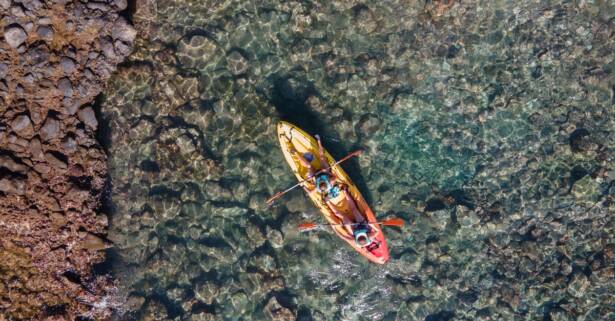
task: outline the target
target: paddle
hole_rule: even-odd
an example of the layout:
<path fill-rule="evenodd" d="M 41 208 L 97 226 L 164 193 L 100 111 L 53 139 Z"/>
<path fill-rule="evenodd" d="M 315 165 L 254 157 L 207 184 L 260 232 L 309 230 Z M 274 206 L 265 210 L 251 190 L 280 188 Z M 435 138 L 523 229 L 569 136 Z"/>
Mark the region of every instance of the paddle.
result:
<path fill-rule="evenodd" d="M 295 185 L 283 191 L 277 193 L 266 201 L 267 204 L 270 205 L 277 199 L 279 198 L 288 192 L 299 186 L 310 179 L 321 173 L 325 171 L 325 169 L 321 169 Z M 360 155 L 363 151 L 364 150 L 358 150 L 349 154 L 332 165 L 329 167 L 331 168 L 343 162 L 352 157 Z"/>
<path fill-rule="evenodd" d="M 361 224 L 363 223 L 358 223 L 342 224 L 344 223 L 336 224 L 318 224 L 307 222 L 305 223 L 301 223 L 299 226 L 300 231 L 305 232 L 303 231 L 308 231 L 318 227 L 329 226 L 357 225 Z M 394 226 L 401 227 L 404 225 L 404 221 L 402 219 L 396 218 L 393 218 L 379 222 L 367 223 L 370 224 L 377 224 L 387 226 Z"/>

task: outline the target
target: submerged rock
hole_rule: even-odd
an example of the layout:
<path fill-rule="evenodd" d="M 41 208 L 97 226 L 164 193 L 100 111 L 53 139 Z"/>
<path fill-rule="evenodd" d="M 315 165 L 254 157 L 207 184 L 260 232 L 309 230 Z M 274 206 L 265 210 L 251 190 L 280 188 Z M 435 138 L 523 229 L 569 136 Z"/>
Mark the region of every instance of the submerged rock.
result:
<path fill-rule="evenodd" d="M 248 69 L 249 67 L 247 59 L 239 52 L 235 50 L 228 54 L 226 58 L 227 62 L 228 65 L 230 70 L 233 75 L 239 75 L 245 73 Z"/>
<path fill-rule="evenodd" d="M 269 300 L 264 309 L 265 313 L 269 320 L 274 321 L 292 321 L 296 320 L 296 318 L 292 311 L 280 305 L 278 301 L 275 296 Z"/>
<path fill-rule="evenodd" d="M 593 200 L 595 201 L 598 197 L 600 193 L 599 188 L 599 184 L 590 176 L 586 176 L 581 179 L 575 182 L 571 190 L 573 195 L 580 199 L 590 200 L 589 201 Z"/>
<path fill-rule="evenodd" d="M 195 296 L 198 300 L 207 304 L 213 304 L 217 298 L 220 291 L 219 287 L 209 280 L 208 282 L 197 284 L 194 289 Z"/>
<path fill-rule="evenodd" d="M 573 296 L 577 298 L 583 297 L 588 286 L 589 286 L 589 282 L 587 278 L 584 274 L 580 273 L 577 273 L 574 277 L 572 281 L 568 286 L 568 292 Z"/>
<path fill-rule="evenodd" d="M 221 51 L 213 41 L 206 37 L 199 35 L 195 35 L 188 38 L 184 38 L 179 44 L 177 55 L 180 62 L 187 67 L 201 69 L 206 67 L 211 63 L 215 56 L 219 55 Z"/>
<path fill-rule="evenodd" d="M 199 312 L 201 313 L 196 313 L 191 315 L 190 318 L 191 321 L 215 321 L 216 319 L 216 315 L 210 313 L 204 312 Z"/>
<path fill-rule="evenodd" d="M 125 278 L 147 299 L 163 294 L 174 309 L 167 314 L 180 319 L 203 317 L 254 319 L 375 320 L 498 319 L 591 318 L 608 318 L 610 311 L 592 307 L 609 305 L 604 294 L 612 290 L 604 267 L 612 206 L 612 178 L 608 171 L 612 91 L 608 80 L 614 49 L 609 28 L 592 28 L 599 6 L 606 13 L 609 5 L 588 3 L 577 6 L 558 4 L 434 1 L 397 4 L 390 2 L 312 4 L 275 1 L 246 10 L 240 3 L 191 3 L 188 11 L 180 3 L 145 2 L 137 6 L 134 18 L 147 38 L 139 41 L 131 59 L 111 80 L 100 113 L 114 125 L 108 128 L 112 194 L 119 215 L 111 216 L 114 239 L 121 240 L 120 256 L 140 271 Z M 302 222 L 325 222 L 300 187 L 268 207 L 264 200 L 297 182 L 282 156 L 275 130 L 280 118 L 294 122 L 312 134 L 320 134 L 326 147 L 336 160 L 359 147 L 367 152 L 343 165 L 379 218 L 402 217 L 409 223 L 402 229 L 384 229 L 393 258 L 383 269 L 372 266 L 327 229 L 300 234 L 297 227 Z M 122 41 L 110 36 L 107 46 L 110 55 L 122 53 Z M 216 300 L 209 294 L 209 281 L 217 289 Z"/>
<path fill-rule="evenodd" d="M 598 146 L 594 143 L 592 138 L 588 130 L 584 128 L 579 128 L 572 132 L 569 137 L 571 149 L 575 152 L 580 152 L 585 151 L 596 150 Z"/>

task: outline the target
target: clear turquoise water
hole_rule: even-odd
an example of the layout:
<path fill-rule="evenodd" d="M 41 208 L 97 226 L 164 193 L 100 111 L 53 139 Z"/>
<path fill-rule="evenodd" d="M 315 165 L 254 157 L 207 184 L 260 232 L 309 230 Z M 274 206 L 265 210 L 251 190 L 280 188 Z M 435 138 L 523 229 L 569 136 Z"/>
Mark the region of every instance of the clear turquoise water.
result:
<path fill-rule="evenodd" d="M 117 317 L 125 319 L 236 320 L 603 320 L 614 317 L 611 281 L 614 269 L 613 198 L 614 59 L 613 22 L 615 7 L 607 2 L 488 1 L 447 5 L 436 2 L 279 2 L 275 1 L 211 2 L 176 1 L 138 4 L 133 20 L 142 33 L 137 49 L 110 83 L 101 107 L 108 128 L 100 132 L 108 145 L 112 185 L 110 237 L 117 246 L 111 254 L 113 270 L 123 288 Z M 313 134 L 319 133 L 336 159 L 360 147 L 368 152 L 344 165 L 379 217 L 397 216 L 407 220 L 407 227 L 385 231 L 393 259 L 385 266 L 370 265 L 328 231 L 298 233 L 297 223 L 323 220 L 299 189 L 269 208 L 262 204 L 267 197 L 296 182 L 284 161 L 274 132 L 277 120 L 290 120 Z"/>

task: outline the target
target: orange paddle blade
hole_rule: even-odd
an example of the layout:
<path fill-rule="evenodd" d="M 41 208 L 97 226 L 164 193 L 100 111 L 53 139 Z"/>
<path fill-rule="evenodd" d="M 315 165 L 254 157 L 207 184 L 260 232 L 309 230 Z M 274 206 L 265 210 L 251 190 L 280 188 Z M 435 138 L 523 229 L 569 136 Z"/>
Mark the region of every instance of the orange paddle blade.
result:
<path fill-rule="evenodd" d="M 317 227 L 317 224 L 306 222 L 307 223 L 302 223 L 299 225 L 299 229 L 302 231 L 307 231 L 313 229 Z"/>
<path fill-rule="evenodd" d="M 392 218 L 384 221 L 382 221 L 382 225 L 391 226 L 396 226 L 401 227 L 404 225 L 404 221 L 402 219 L 396 218 Z"/>

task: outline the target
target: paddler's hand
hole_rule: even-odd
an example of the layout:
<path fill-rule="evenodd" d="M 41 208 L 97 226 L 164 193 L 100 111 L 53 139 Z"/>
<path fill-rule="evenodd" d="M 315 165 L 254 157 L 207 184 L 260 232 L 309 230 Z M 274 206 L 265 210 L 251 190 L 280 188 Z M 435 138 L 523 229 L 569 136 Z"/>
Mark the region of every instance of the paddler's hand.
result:
<path fill-rule="evenodd" d="M 319 147 L 319 151 L 321 155 L 321 159 L 322 157 L 324 160 L 323 153 L 324 155 L 323 148 L 320 137 L 317 133 L 314 137 L 318 140 L 317 141 Z"/>

